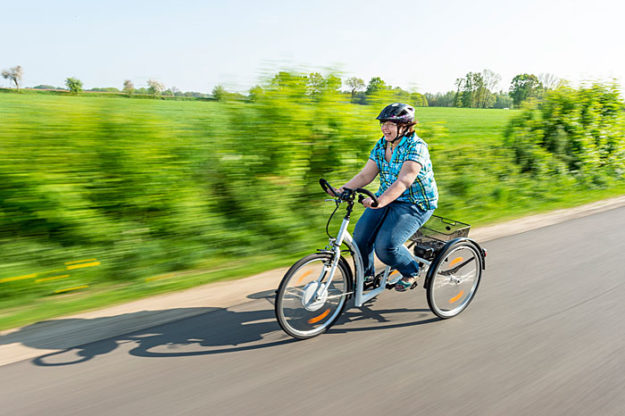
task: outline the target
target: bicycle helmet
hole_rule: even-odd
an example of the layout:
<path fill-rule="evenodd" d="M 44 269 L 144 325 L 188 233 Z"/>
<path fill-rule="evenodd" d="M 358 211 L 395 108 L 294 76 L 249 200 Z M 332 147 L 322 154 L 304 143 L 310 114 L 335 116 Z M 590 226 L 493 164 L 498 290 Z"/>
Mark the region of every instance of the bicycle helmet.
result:
<path fill-rule="evenodd" d="M 413 124 L 415 120 L 415 111 L 413 107 L 406 104 L 400 103 L 394 103 L 385 107 L 376 118 L 382 122 L 389 121 L 401 124 Z"/>

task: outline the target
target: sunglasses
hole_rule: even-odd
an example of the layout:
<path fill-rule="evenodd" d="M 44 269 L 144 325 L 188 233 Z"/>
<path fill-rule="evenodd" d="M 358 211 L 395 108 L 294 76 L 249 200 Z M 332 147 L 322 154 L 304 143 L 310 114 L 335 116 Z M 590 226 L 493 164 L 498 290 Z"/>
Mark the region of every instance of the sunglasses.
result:
<path fill-rule="evenodd" d="M 388 127 L 397 126 L 397 123 L 390 121 L 382 122 L 381 120 L 380 125 L 380 127 Z"/>

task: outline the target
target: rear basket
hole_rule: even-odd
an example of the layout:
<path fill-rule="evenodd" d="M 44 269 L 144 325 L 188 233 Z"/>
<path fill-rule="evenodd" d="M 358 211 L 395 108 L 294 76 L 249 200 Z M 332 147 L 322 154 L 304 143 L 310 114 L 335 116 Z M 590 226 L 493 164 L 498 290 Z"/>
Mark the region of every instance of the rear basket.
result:
<path fill-rule="evenodd" d="M 420 228 L 409 240 L 413 241 L 418 244 L 430 242 L 444 242 L 461 237 L 467 237 L 470 229 L 470 225 L 465 223 L 432 215 L 432 216 L 425 225 Z"/>

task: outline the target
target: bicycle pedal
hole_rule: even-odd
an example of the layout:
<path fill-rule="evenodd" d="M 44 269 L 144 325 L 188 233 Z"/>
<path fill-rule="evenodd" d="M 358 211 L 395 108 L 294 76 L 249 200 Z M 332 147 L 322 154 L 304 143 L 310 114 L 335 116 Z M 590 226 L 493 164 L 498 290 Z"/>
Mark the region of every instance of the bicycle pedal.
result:
<path fill-rule="evenodd" d="M 418 287 L 418 282 L 416 281 L 411 285 L 410 290 L 416 289 L 414 288 Z"/>

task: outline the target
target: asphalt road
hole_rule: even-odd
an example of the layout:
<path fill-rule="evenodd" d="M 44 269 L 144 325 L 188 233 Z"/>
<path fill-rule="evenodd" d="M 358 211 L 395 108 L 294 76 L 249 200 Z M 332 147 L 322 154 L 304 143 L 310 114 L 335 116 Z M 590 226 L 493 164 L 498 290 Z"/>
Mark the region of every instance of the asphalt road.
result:
<path fill-rule="evenodd" d="M 204 314 L 146 330 L 0 367 L 0 415 L 334 415 L 625 415 L 625 207 L 611 211 L 488 242 L 487 270 L 474 302 L 462 315 L 442 322 L 429 312 L 423 288 L 405 293 L 386 292 L 362 309 L 350 308 L 330 332 L 312 340 L 294 342 L 281 332 L 274 318 L 270 293 L 256 293 L 248 303 L 227 309 L 207 309 Z"/>

